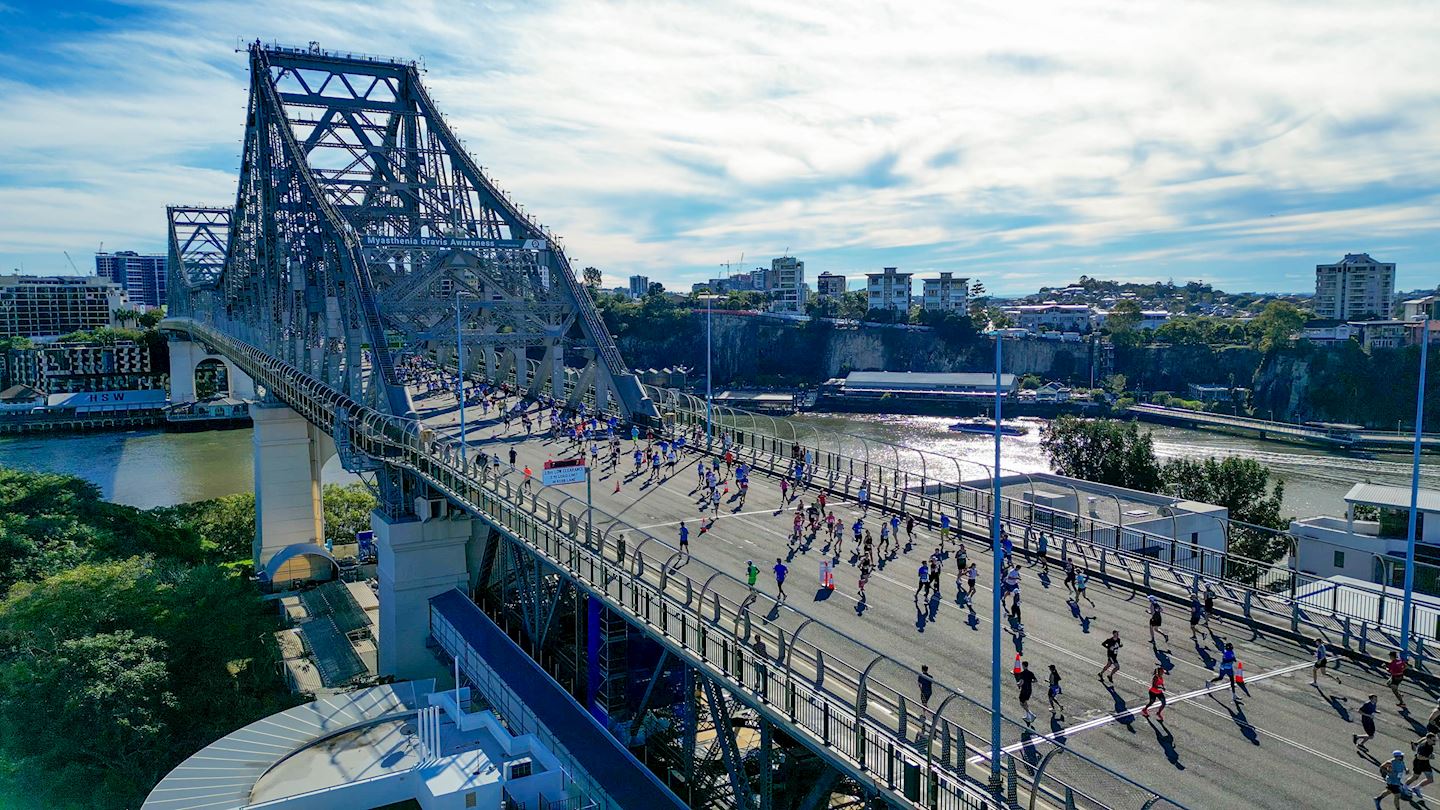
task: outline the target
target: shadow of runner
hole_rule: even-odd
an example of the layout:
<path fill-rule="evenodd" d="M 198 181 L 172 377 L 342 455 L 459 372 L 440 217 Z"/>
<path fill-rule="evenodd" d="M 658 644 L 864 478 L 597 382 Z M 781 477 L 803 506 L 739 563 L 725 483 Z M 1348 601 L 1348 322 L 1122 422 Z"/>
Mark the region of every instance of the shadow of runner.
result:
<path fill-rule="evenodd" d="M 1347 699 L 1343 696 L 1332 695 L 1325 692 L 1324 688 L 1318 685 L 1312 684 L 1312 686 L 1326 701 L 1336 713 L 1343 722 L 1352 722 L 1348 708 L 1343 704 Z"/>
<path fill-rule="evenodd" d="M 1185 766 L 1180 760 L 1178 751 L 1175 747 L 1173 734 L 1169 732 L 1163 721 L 1157 721 L 1152 720 L 1150 724 L 1159 744 L 1164 752 L 1166 759 L 1178 770 L 1186 770 Z"/>
<path fill-rule="evenodd" d="M 1215 697 L 1215 693 L 1211 693 L 1210 698 L 1218 705 L 1227 712 L 1233 721 L 1241 731 L 1243 737 L 1257 747 L 1261 744 L 1253 726 L 1248 721 L 1243 709 L 1237 705 L 1234 709 Z"/>

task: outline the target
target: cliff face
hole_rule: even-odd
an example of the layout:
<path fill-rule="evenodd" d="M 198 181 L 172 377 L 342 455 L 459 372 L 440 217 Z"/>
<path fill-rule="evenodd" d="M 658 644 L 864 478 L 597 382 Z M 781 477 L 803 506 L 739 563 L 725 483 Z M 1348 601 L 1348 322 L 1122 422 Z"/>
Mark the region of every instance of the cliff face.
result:
<path fill-rule="evenodd" d="M 1316 420 L 1361 424 L 1375 429 L 1392 430 L 1399 424 L 1407 428 L 1414 423 L 1416 390 L 1419 379 L 1419 348 L 1378 349 L 1366 354 L 1355 342 L 1329 349 L 1303 344 L 1267 355 L 1255 374 L 1254 401 L 1256 413 L 1266 417 L 1273 408 L 1276 417 L 1291 420 Z M 1426 430 L 1440 430 L 1440 365 L 1431 361 L 1427 370 L 1426 399 Z"/>
<path fill-rule="evenodd" d="M 1115 371 L 1126 375 L 1129 386 L 1140 390 L 1186 392 L 1188 384 L 1217 384 L 1249 387 L 1262 358 L 1259 351 L 1246 346 L 1171 345 L 1153 345 L 1133 347 L 1116 347 L 1115 352 Z"/>
<path fill-rule="evenodd" d="M 838 328 L 828 323 L 787 322 L 774 319 L 729 315 L 714 315 L 712 333 L 715 383 L 724 385 L 817 383 L 858 370 L 925 371 L 988 371 L 993 369 L 993 343 L 973 336 L 943 337 L 935 332 L 881 327 Z M 662 367 L 680 364 L 703 370 L 705 362 L 705 316 L 701 312 L 684 322 L 684 328 L 663 337 L 620 337 L 617 344 L 631 367 Z M 1089 345 L 1035 339 L 1005 342 L 1004 371 L 1020 374 L 1036 373 L 1048 377 L 1089 382 Z"/>

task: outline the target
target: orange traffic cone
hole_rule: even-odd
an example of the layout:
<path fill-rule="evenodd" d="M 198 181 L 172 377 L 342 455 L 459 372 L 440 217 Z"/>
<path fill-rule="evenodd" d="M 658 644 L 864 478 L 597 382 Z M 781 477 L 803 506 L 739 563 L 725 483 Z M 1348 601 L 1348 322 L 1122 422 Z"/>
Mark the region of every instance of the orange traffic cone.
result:
<path fill-rule="evenodd" d="M 1237 685 L 1243 685 L 1244 683 L 1243 663 L 1237 659 L 1235 669 L 1235 676 L 1234 680 Z"/>
<path fill-rule="evenodd" d="M 1013 674 L 1018 677 L 1022 673 L 1021 656 L 1018 652 L 1015 656 L 1013 667 Z"/>

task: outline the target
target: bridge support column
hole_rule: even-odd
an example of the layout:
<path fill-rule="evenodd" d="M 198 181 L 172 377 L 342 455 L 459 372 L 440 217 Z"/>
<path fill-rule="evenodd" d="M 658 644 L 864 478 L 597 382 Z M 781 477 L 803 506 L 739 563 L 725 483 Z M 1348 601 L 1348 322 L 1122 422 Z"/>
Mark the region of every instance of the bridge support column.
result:
<path fill-rule="evenodd" d="M 377 574 L 379 585 L 379 640 L 378 673 L 404 679 L 416 679 L 443 675 L 443 669 L 426 648 L 425 641 L 429 632 L 429 598 L 456 587 L 468 588 L 466 543 L 470 540 L 473 520 L 453 509 L 448 516 L 422 520 L 416 517 L 389 518 L 378 510 L 370 515 L 378 554 Z"/>
<path fill-rule="evenodd" d="M 202 361 L 215 360 L 224 363 L 230 396 L 238 399 L 253 400 L 257 398 L 254 381 L 225 357 L 208 352 L 201 343 L 172 337 L 168 342 L 170 361 L 170 399 L 172 403 L 192 402 L 198 399 L 195 383 L 196 371 Z"/>
<path fill-rule="evenodd" d="M 321 544 L 324 538 L 321 493 L 321 470 L 325 458 L 324 451 L 314 439 L 318 432 L 299 414 L 284 405 L 253 403 L 250 410 L 254 426 L 253 438 L 256 509 L 256 536 L 253 548 L 253 559 L 257 570 L 262 569 L 278 551 L 295 544 Z"/>
<path fill-rule="evenodd" d="M 523 391 L 529 391 L 531 384 L 529 366 L 524 348 L 520 347 L 509 350 L 514 368 L 517 388 Z"/>

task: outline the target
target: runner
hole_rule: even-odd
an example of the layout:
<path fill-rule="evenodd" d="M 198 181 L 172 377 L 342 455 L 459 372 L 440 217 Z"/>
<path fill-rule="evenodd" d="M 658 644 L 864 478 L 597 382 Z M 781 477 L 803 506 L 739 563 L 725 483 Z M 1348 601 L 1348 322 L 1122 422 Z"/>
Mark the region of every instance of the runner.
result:
<path fill-rule="evenodd" d="M 905 517 L 905 525 L 907 536 L 907 541 L 913 541 L 915 518 L 907 513 Z"/>
<path fill-rule="evenodd" d="M 1076 580 L 1076 569 L 1073 561 L 1067 559 L 1064 563 L 1064 585 L 1068 592 L 1073 591 Z"/>
<path fill-rule="evenodd" d="M 527 490 L 531 487 L 533 479 L 533 473 L 530 467 L 526 465 L 523 470 L 524 479 L 522 482 L 522 488 Z"/>
<path fill-rule="evenodd" d="M 1150 641 L 1152 646 L 1156 646 L 1155 637 L 1157 633 L 1163 637 L 1168 644 L 1170 640 L 1168 634 L 1161 628 L 1162 622 L 1162 608 L 1156 596 L 1152 594 L 1148 596 L 1149 604 L 1149 621 Z"/>
<path fill-rule="evenodd" d="M 977 587 L 978 573 L 977 565 L 972 562 L 968 569 L 967 576 L 968 595 L 972 600 L 975 595 Z"/>
<path fill-rule="evenodd" d="M 1407 706 L 1399 690 L 1406 672 L 1407 664 L 1405 660 L 1401 659 L 1396 651 L 1391 651 L 1389 661 L 1386 666 L 1388 677 L 1388 686 L 1396 698 L 1399 709 L 1402 713 L 1408 712 Z"/>
<path fill-rule="evenodd" d="M 892 535 L 898 546 L 901 520 L 899 513 L 891 516 L 889 522 Z"/>
<path fill-rule="evenodd" d="M 1113 630 L 1111 637 L 1102 642 L 1106 655 L 1106 662 L 1100 671 L 1098 676 L 1101 681 L 1105 680 L 1108 671 L 1110 684 L 1114 684 L 1114 675 L 1119 673 L 1118 656 L 1118 651 L 1123 645 L 1118 630 Z"/>
<path fill-rule="evenodd" d="M 873 564 L 867 554 L 867 556 L 861 560 L 858 584 L 858 594 L 861 602 L 866 601 L 866 594 L 865 589 L 871 574 Z"/>
<path fill-rule="evenodd" d="M 1190 636 L 1192 640 L 1198 640 L 1198 626 L 1204 619 L 1204 610 L 1199 600 L 1193 597 L 1191 598 L 1191 609 L 1189 623 L 1191 632 Z"/>
<path fill-rule="evenodd" d="M 774 575 L 776 580 L 779 599 L 782 601 L 786 599 L 786 595 L 783 588 L 784 581 L 788 570 L 780 558 L 776 558 L 775 566 L 773 567 Z"/>
<path fill-rule="evenodd" d="M 510 446 L 508 453 L 509 464 L 512 470 L 515 469 L 517 461 L 517 452 L 514 446 Z"/>
<path fill-rule="evenodd" d="M 948 514 L 942 514 L 940 522 L 940 545 L 942 550 L 950 532 L 951 519 Z"/>
<path fill-rule="evenodd" d="M 1233 649 L 1233 644 L 1226 642 L 1219 668 L 1219 674 L 1208 682 L 1213 684 L 1228 678 L 1233 699 L 1238 703 L 1243 702 L 1236 691 L 1235 674 L 1236 655 Z"/>
<path fill-rule="evenodd" d="M 1316 647 L 1314 652 L 1315 660 L 1312 670 L 1312 686 L 1318 686 L 1318 676 L 1323 674 L 1334 679 L 1338 685 L 1342 682 L 1339 676 L 1328 671 L 1328 663 L 1329 655 L 1327 646 L 1322 638 L 1317 637 L 1315 641 Z"/>
<path fill-rule="evenodd" d="M 1056 716 L 1063 719 L 1064 715 L 1064 707 L 1059 698 L 1062 693 L 1061 678 L 1056 665 L 1050 664 L 1049 669 L 1049 677 L 1048 700 L 1052 716 Z"/>
<path fill-rule="evenodd" d="M 1159 707 L 1156 713 L 1156 719 L 1163 722 L 1163 713 L 1167 703 L 1164 687 L 1164 681 L 1165 671 L 1163 667 L 1157 666 L 1153 672 L 1146 705 L 1140 712 L 1143 717 L 1149 717 L 1149 707 L 1158 701 Z"/>
<path fill-rule="evenodd" d="M 1436 733 L 1430 732 L 1411 743 L 1411 747 L 1415 752 L 1411 778 L 1405 783 L 1412 787 L 1412 794 L 1414 798 L 1423 801 L 1422 788 L 1431 784 L 1435 781 L 1431 759 L 1433 755 L 1437 739 Z"/>
<path fill-rule="evenodd" d="M 747 560 L 747 568 L 746 575 L 749 588 L 752 593 L 755 591 L 759 570 L 752 560 Z"/>
<path fill-rule="evenodd" d="M 868 482 L 862 482 L 858 490 L 857 497 L 857 502 L 863 512 L 868 513 L 869 503 L 869 495 Z"/>
<path fill-rule="evenodd" d="M 1048 574 L 1048 548 L 1049 540 L 1048 536 L 1042 531 L 1039 535 L 1037 550 L 1038 557 L 1043 570 Z"/>
<path fill-rule="evenodd" d="M 922 665 L 921 671 L 917 679 L 921 700 L 922 708 L 927 709 L 933 693 L 933 680 L 929 673 L 928 665 Z"/>
<path fill-rule="evenodd" d="M 1033 691 L 1033 686 L 1038 677 L 1030 671 L 1028 661 L 1022 661 L 1020 672 L 1015 674 L 1015 678 L 1019 687 L 1019 702 L 1024 712 L 1024 718 L 1027 725 L 1032 724 L 1036 716 L 1030 711 L 1029 704 Z"/>
<path fill-rule="evenodd" d="M 1019 637 L 1023 638 L 1025 634 L 1024 626 L 1021 613 L 1020 600 L 1021 593 L 1020 589 L 1017 585 L 1012 592 L 1013 599 L 1009 613 L 1009 617 L 1017 629 Z"/>
<path fill-rule="evenodd" d="M 789 491 L 789 482 L 787 478 L 782 477 L 779 483 L 782 501 L 782 506 L 789 503 L 788 489 Z"/>
<path fill-rule="evenodd" d="M 1380 765 L 1380 772 L 1385 782 L 1385 791 L 1374 798 L 1375 807 L 1380 808 L 1382 800 L 1388 795 L 1393 798 L 1394 807 L 1398 810 L 1403 792 L 1404 779 L 1406 770 L 1403 752 L 1397 750 L 1392 753 L 1392 759 Z"/>
<path fill-rule="evenodd" d="M 1092 607 L 1096 607 L 1095 603 L 1088 596 L 1086 591 L 1089 577 L 1085 570 L 1081 569 L 1076 573 L 1075 584 L 1076 597 L 1074 601 L 1078 607 L 1081 598 L 1090 603 Z"/>
<path fill-rule="evenodd" d="M 938 551 L 932 555 L 930 562 L 928 593 L 933 593 L 936 597 L 940 596 L 941 590 L 940 583 L 940 579 L 942 571 L 943 561 Z"/>
<path fill-rule="evenodd" d="M 1208 582 L 1205 587 L 1204 598 L 1204 624 L 1209 631 L 1211 618 L 1215 615 L 1214 606 L 1214 590 Z"/>
<path fill-rule="evenodd" d="M 928 564 L 922 561 L 919 566 L 918 571 L 918 582 L 914 597 L 914 601 L 918 602 L 922 591 L 926 592 L 927 601 L 929 597 L 930 585 L 930 580 Z"/>
<path fill-rule="evenodd" d="M 678 528 L 680 552 L 686 558 L 690 558 L 689 534 L 689 530 L 685 522 L 681 521 Z"/>
<path fill-rule="evenodd" d="M 1364 735 L 1352 735 L 1352 743 L 1357 750 L 1363 752 L 1368 750 L 1366 744 L 1376 736 L 1376 714 L 1378 710 L 1378 695 L 1370 694 L 1366 703 L 1359 708 L 1361 722 Z"/>

